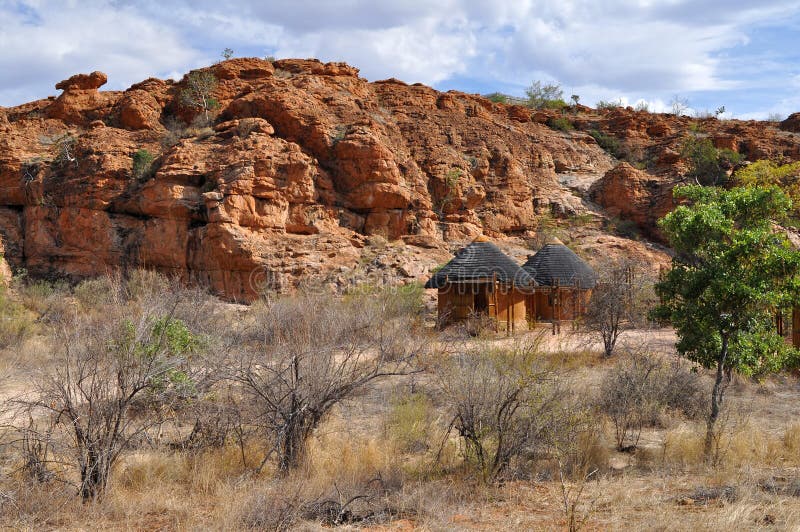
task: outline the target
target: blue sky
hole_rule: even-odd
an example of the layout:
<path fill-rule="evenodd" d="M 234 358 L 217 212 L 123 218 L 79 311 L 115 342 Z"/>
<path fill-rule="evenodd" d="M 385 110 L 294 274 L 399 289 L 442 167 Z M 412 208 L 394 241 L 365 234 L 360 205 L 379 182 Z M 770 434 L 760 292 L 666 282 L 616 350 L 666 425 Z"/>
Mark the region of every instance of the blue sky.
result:
<path fill-rule="evenodd" d="M 800 0 L 617 0 L 493 0 L 409 0 L 401 1 L 357 0 L 280 0 L 224 2 L 213 0 L 0 0 L 0 105 L 9 106 L 57 93 L 54 84 L 75 73 L 102 70 L 109 75 L 108 89 L 123 89 L 149 76 L 178 78 L 190 69 L 217 61 L 223 48 L 231 47 L 237 56 L 311 57 L 347 62 L 361 69 L 361 75 L 371 80 L 395 77 L 436 87 L 483 93 L 499 91 L 521 96 L 532 80 L 559 82 L 566 95 L 579 94 L 582 103 L 593 105 L 599 100 L 646 101 L 655 111 L 667 110 L 674 95 L 687 99 L 693 111 L 713 111 L 724 104 L 728 117 L 760 118 L 800 111 Z"/>

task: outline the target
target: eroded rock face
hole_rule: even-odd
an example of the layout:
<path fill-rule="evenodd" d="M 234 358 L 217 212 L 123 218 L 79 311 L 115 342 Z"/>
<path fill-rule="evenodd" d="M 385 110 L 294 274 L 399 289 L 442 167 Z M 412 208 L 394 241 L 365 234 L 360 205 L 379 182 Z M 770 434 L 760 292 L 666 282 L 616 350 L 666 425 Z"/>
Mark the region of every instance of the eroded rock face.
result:
<path fill-rule="evenodd" d="M 493 103 L 481 97 L 452 91 L 446 93 L 392 79 L 370 83 L 358 76 L 358 70 L 345 64 L 289 59 L 274 62 L 242 57 L 208 67 L 218 81 L 208 96 L 218 103 L 209 125 L 195 120 L 203 111 L 187 105 L 181 95 L 188 83 L 148 79 L 123 92 L 97 91 L 107 80 L 102 73 L 78 75 L 58 84 L 61 96 L 0 110 L 0 234 L 8 263 L 37 275 L 93 276 L 118 268 L 147 267 L 208 283 L 219 293 L 237 301 L 253 299 L 262 289 L 281 289 L 310 278 L 335 284 L 344 282 L 357 268 L 392 274 L 401 279 L 424 278 L 431 268 L 448 259 L 451 248 L 478 235 L 521 240 L 535 234 L 543 215 L 569 220 L 591 207 L 560 183 L 559 174 L 597 179 L 590 196 L 613 216 L 632 219 L 651 235 L 657 218 L 672 208 L 670 191 L 681 173 L 680 142 L 689 129 L 690 119 L 623 110 L 596 112 L 584 107 L 567 116 L 577 129 L 564 133 L 545 126 L 555 113 Z M 716 145 L 751 153 L 798 154 L 796 140 L 757 123 L 704 122 Z M 649 164 L 647 173 L 617 161 L 587 133 L 597 129 L 620 140 L 628 150 L 640 151 Z M 133 171 L 133 155 L 143 149 L 153 156 L 152 165 Z M 373 241 L 392 242 L 376 259 Z M 615 239 L 612 248 L 627 249 Z"/>
<path fill-rule="evenodd" d="M 624 161 L 608 172 L 590 188 L 589 195 L 592 200 L 604 207 L 608 216 L 633 221 L 649 237 L 662 241 L 663 237 L 656 227 L 656 222 L 674 208 L 673 191 L 675 184 L 672 179 L 652 175 L 637 169 Z"/>

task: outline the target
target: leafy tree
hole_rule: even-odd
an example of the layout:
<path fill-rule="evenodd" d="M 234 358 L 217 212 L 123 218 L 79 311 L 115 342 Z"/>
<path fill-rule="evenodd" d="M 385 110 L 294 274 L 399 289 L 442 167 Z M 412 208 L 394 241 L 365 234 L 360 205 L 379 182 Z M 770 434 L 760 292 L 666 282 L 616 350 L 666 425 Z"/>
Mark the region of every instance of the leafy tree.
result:
<path fill-rule="evenodd" d="M 724 184 L 728 178 L 728 171 L 741 161 L 741 155 L 729 149 L 718 150 L 709 138 L 703 138 L 692 135 L 685 139 L 681 147 L 681 156 L 689 162 L 690 167 L 687 177 L 693 178 L 697 184 L 714 186 Z"/>
<path fill-rule="evenodd" d="M 697 186 L 676 188 L 676 198 L 688 200 L 659 222 L 676 253 L 670 270 L 655 288 L 662 302 L 653 313 L 655 318 L 671 321 L 678 334 L 677 350 L 683 356 L 709 369 L 716 368 L 716 377 L 712 392 L 705 444 L 706 457 L 710 458 L 715 435 L 714 430 L 732 370 L 748 376 L 756 376 L 780 370 L 791 362 L 794 350 L 787 346 L 772 324 L 774 310 L 795 301 L 800 270 L 800 254 L 792 249 L 784 235 L 774 229 L 773 221 L 781 221 L 791 206 L 791 200 L 776 187 L 735 188 L 727 190 Z"/>
<path fill-rule="evenodd" d="M 559 84 L 545 84 L 537 80 L 532 83 L 530 87 L 525 91 L 528 98 L 528 105 L 533 108 L 538 109 L 561 109 L 567 105 L 563 99 L 563 91 Z"/>
<path fill-rule="evenodd" d="M 183 104 L 189 107 L 201 110 L 205 115 L 206 123 L 210 122 L 209 112 L 217 108 L 219 104 L 212 96 L 212 92 L 216 89 L 218 83 L 216 78 L 211 72 L 205 71 L 193 71 L 187 76 L 185 88 L 180 92 L 180 99 Z"/>
<path fill-rule="evenodd" d="M 781 164 L 767 159 L 754 162 L 737 170 L 733 177 L 736 184 L 743 186 L 777 186 L 793 200 L 792 216 L 800 219 L 800 162 Z"/>
<path fill-rule="evenodd" d="M 221 54 L 224 60 L 228 60 L 232 58 L 234 54 L 234 50 L 228 47 L 226 47 L 222 52 Z"/>

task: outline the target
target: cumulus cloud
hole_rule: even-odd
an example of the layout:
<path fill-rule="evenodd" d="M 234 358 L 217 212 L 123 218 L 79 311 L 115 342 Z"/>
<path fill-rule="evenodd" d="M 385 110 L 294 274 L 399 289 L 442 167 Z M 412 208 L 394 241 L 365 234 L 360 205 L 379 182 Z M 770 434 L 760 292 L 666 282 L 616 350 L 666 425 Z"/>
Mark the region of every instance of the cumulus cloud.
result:
<path fill-rule="evenodd" d="M 15 3 L 0 2 L 0 18 L 3 22 L 0 37 L 0 104 L 8 105 L 55 93 L 54 84 L 75 73 L 101 70 L 109 74 L 109 88 L 124 88 L 134 81 L 157 75 L 174 66 L 191 64 L 198 55 L 188 43 L 181 42 L 170 28 L 153 23 L 135 9 L 124 7 L 115 7 L 103 2 L 66 2 L 44 0 L 30 3 L 19 2 Z"/>
<path fill-rule="evenodd" d="M 532 79 L 556 80 L 588 104 L 598 99 L 663 102 L 676 93 L 692 95 L 699 105 L 735 92 L 775 86 L 784 78 L 787 87 L 796 71 L 786 73 L 788 53 L 777 49 L 751 51 L 758 29 L 797 17 L 800 9 L 798 0 L 763 0 L 757 3 L 741 0 L 617 0 L 601 2 L 594 0 L 444 0 L 435 3 L 424 0 L 375 1 L 371 0 L 244 0 L 222 3 L 211 0 L 97 0 L 67 3 L 44 0 L 0 2 L 0 43 L 5 53 L 0 59 L 0 104 L 8 105 L 52 92 L 52 84 L 74 72 L 101 69 L 109 74 L 110 84 L 120 88 L 152 74 L 178 73 L 219 58 L 222 48 L 231 47 L 240 55 L 304 57 L 346 61 L 358 67 L 367 79 L 393 77 L 469 91 L 490 86 L 520 94 Z M 775 94 L 773 102 L 793 102 L 790 94 Z"/>

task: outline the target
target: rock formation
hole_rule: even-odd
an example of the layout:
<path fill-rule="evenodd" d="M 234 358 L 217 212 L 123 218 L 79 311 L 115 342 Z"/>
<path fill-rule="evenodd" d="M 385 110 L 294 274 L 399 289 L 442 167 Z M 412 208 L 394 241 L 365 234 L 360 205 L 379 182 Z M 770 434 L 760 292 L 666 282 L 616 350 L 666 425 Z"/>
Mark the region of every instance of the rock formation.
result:
<path fill-rule="evenodd" d="M 493 103 L 477 95 L 437 90 L 392 79 L 369 83 L 348 65 L 307 60 L 232 59 L 203 70 L 217 80 L 208 95 L 213 121 L 205 124 L 203 111 L 182 97 L 192 74 L 177 82 L 148 79 L 122 92 L 97 90 L 107 81 L 104 73 L 79 74 L 57 84 L 60 96 L 0 110 L 0 232 L 8 262 L 35 275 L 87 277 L 113 269 L 145 266 L 206 283 L 231 299 L 251 300 L 259 290 L 290 285 L 309 278 L 339 282 L 357 268 L 372 264 L 407 278 L 421 277 L 448 257 L 448 249 L 481 233 L 497 239 L 524 239 L 538 233 L 543 217 L 560 219 L 564 225 L 580 214 L 606 215 L 564 184 L 566 176 L 591 186 L 591 198 L 612 216 L 634 220 L 648 234 L 658 216 L 670 209 L 669 192 L 681 173 L 680 143 L 690 126 L 689 119 L 622 109 L 598 112 L 585 108 L 568 117 L 578 129 L 562 133 L 546 126 L 553 112 L 533 113 L 525 107 Z M 800 142 L 762 123 L 702 120 L 705 135 L 750 155 L 798 158 Z M 647 172 L 619 163 L 588 134 L 596 130 L 619 139 L 629 158 L 646 161 Z M 582 245 L 595 249 L 596 234 L 584 234 Z M 134 155 L 146 165 L 134 171 Z"/>

